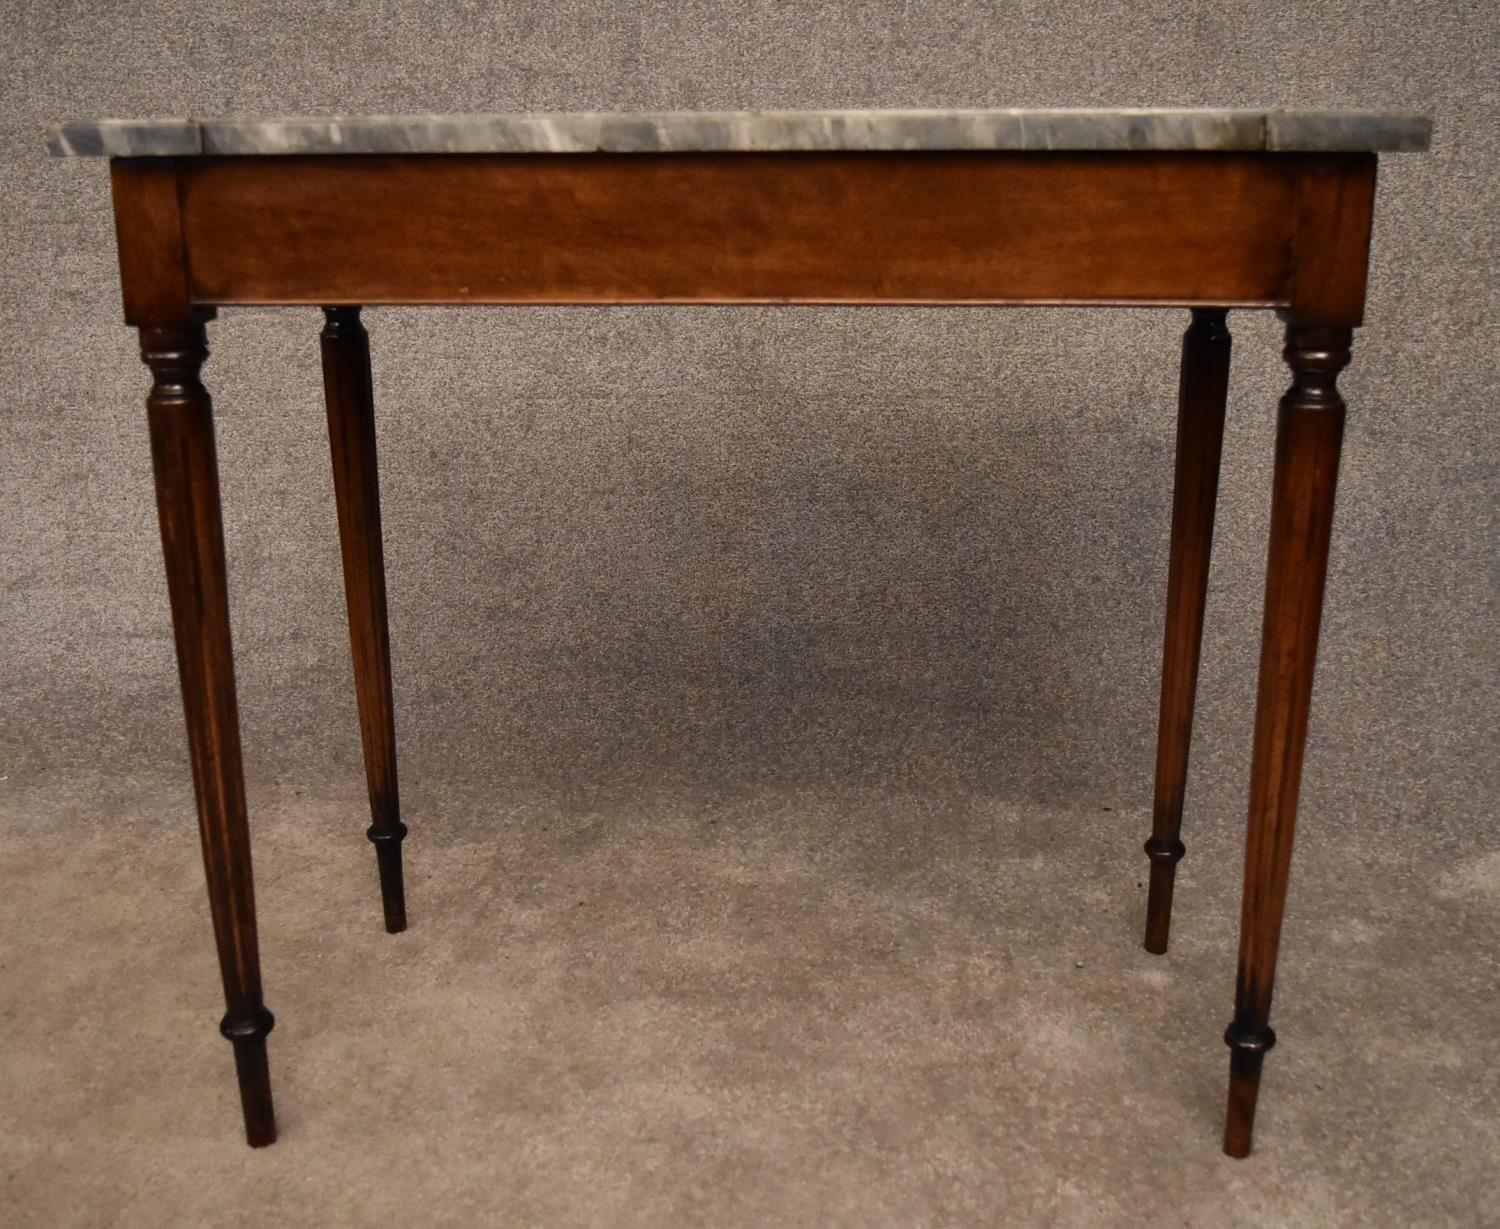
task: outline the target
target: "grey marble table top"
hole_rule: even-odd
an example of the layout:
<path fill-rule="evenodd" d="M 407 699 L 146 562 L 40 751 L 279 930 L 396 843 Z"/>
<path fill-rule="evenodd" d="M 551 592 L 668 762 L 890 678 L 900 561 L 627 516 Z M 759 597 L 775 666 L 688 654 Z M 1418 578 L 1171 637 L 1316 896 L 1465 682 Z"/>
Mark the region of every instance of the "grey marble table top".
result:
<path fill-rule="evenodd" d="M 1056 150 L 1199 151 L 1418 151 L 1429 148 L 1430 119 L 1409 112 L 1257 109 L 997 109 L 588 113 L 288 117 L 231 119 L 103 119 L 49 125 L 49 150 L 59 156 L 153 156 L 420 153 L 754 152 L 931 150 L 1012 151 Z"/>

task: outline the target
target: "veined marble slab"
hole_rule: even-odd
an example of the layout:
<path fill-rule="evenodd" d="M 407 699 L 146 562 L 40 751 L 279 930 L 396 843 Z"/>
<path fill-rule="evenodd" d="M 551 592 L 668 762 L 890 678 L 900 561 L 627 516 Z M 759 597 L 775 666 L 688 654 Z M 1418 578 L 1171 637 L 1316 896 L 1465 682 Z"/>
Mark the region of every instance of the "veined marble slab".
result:
<path fill-rule="evenodd" d="M 153 156 L 416 153 L 527 153 L 650 152 L 1163 150 L 1192 151 L 1422 151 L 1430 145 L 1431 121 L 1423 115 L 1392 111 L 1161 109 L 1010 109 L 685 112 L 293 117 L 252 119 L 112 119 L 52 124 L 47 131 L 50 152 L 60 156 Z"/>

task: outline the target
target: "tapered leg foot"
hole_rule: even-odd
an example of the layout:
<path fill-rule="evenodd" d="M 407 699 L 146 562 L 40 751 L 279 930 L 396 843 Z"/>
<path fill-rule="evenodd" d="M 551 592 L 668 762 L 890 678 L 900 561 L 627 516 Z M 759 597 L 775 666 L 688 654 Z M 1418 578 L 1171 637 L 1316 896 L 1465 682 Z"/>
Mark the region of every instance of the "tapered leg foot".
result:
<path fill-rule="evenodd" d="M 390 655 L 369 344 L 358 307 L 328 307 L 320 339 L 351 647 L 372 822 L 367 834 L 376 851 L 385 927 L 388 933 L 402 932 L 407 926 L 401 844 L 408 831 L 400 819 Z"/>
<path fill-rule="evenodd" d="M 1165 954 L 1168 945 L 1171 911 L 1174 893 L 1176 864 L 1186 855 L 1185 846 L 1179 838 L 1168 842 L 1156 837 L 1148 838 L 1143 848 L 1150 861 L 1147 918 L 1144 947 L 1151 954 Z"/>
<path fill-rule="evenodd" d="M 221 1034 L 232 1043 L 247 1139 L 251 1147 L 264 1147 L 276 1141 L 276 1128 L 271 1093 L 266 1037 L 274 1026 L 274 1018 L 268 1010 L 262 1009 L 258 1015 L 250 1017 L 225 1016 L 220 1025 Z"/>
<path fill-rule="evenodd" d="M 1260 1034 L 1241 1033 L 1232 1025 L 1226 1030 L 1225 1040 L 1231 1051 L 1228 1103 L 1224 1144 L 1225 1154 L 1241 1160 L 1250 1154 L 1254 1119 L 1264 1058 L 1276 1042 L 1275 1033 L 1268 1025 Z"/>
<path fill-rule="evenodd" d="M 386 931 L 393 934 L 406 930 L 406 918 L 401 843 L 407 832 L 405 825 L 398 822 L 394 827 L 370 827 L 366 835 L 375 847 Z"/>
<path fill-rule="evenodd" d="M 1191 324 L 1184 334 L 1180 374 L 1177 439 L 1152 834 L 1144 846 L 1151 863 L 1144 947 L 1156 955 L 1167 951 L 1176 866 L 1186 851 L 1180 837 L 1225 418 L 1231 347 L 1225 309 L 1193 309 Z"/>
<path fill-rule="evenodd" d="M 1224 1151 L 1235 1158 L 1250 1154 L 1262 1063 L 1275 1038 L 1268 1022 L 1288 883 L 1328 558 L 1345 407 L 1336 387 L 1337 374 L 1348 363 L 1351 329 L 1288 327 L 1285 354 L 1295 379 L 1279 408 L 1256 723 L 1252 760 L 1241 931 L 1234 1017 L 1225 1036 L 1232 1052 Z"/>
<path fill-rule="evenodd" d="M 265 1042 L 273 1021 L 262 1000 L 255 907 L 231 646 L 226 574 L 211 402 L 198 376 L 208 351 L 202 323 L 186 326 L 140 328 L 141 350 L 155 380 L 147 403 L 160 524 L 209 900 L 227 1008 L 220 1030 L 233 1046 L 247 1137 L 252 1146 L 268 1146 L 276 1137 Z"/>

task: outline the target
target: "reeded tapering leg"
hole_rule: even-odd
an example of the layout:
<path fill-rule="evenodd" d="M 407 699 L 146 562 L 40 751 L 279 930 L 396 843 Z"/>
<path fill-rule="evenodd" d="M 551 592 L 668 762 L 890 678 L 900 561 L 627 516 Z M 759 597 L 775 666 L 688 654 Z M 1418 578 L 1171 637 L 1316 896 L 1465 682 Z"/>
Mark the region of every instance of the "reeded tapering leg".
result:
<path fill-rule="evenodd" d="M 198 376 L 207 354 L 204 326 L 199 323 L 183 327 L 140 329 L 142 355 L 155 377 L 147 404 L 159 515 L 204 861 L 227 1010 L 220 1029 L 233 1046 L 248 1142 L 253 1146 L 268 1146 L 276 1136 L 265 1041 L 275 1021 L 263 1005 L 231 640 L 215 446 L 210 399 Z"/>
<path fill-rule="evenodd" d="M 386 930 L 393 934 L 406 929 L 401 843 L 408 830 L 400 820 L 393 704 L 369 345 L 358 307 L 327 307 L 320 340 L 352 655 L 372 821 L 366 835 L 375 844 Z"/>
<path fill-rule="evenodd" d="M 1144 848 L 1151 861 L 1144 948 L 1159 955 L 1167 950 L 1176 864 L 1186 853 L 1180 837 L 1223 437 L 1231 350 L 1226 309 L 1195 309 L 1183 339 L 1179 389 L 1176 455 L 1152 833 Z"/>
<path fill-rule="evenodd" d="M 1225 1035 L 1231 1054 L 1225 1153 L 1236 1158 L 1249 1155 L 1263 1058 L 1276 1041 L 1269 1023 L 1273 984 L 1289 873 L 1325 581 L 1345 407 L 1336 387 L 1337 374 L 1349 362 L 1350 328 L 1306 328 L 1290 326 L 1285 353 L 1295 379 L 1279 408 L 1259 684 L 1253 752 L 1235 1015 Z"/>

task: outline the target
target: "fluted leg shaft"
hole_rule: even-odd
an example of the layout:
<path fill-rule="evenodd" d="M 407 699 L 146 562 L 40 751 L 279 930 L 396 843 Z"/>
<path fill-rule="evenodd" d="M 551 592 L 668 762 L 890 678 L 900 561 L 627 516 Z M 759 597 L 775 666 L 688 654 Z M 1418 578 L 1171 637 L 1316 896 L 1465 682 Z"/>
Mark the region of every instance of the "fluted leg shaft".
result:
<path fill-rule="evenodd" d="M 276 1137 L 265 1040 L 274 1023 L 262 1000 L 251 859 L 240 746 L 217 469 L 211 403 L 198 375 L 207 354 L 204 326 L 200 323 L 181 327 L 140 329 L 142 355 L 155 377 L 147 405 L 160 524 L 209 899 L 226 1002 L 221 1032 L 233 1045 L 247 1139 L 252 1146 L 268 1146 Z"/>
<path fill-rule="evenodd" d="M 1150 878 L 1144 947 L 1157 954 L 1167 951 L 1176 865 L 1186 852 L 1180 838 L 1224 428 L 1231 348 L 1226 309 L 1195 309 L 1183 339 L 1180 374 L 1175 471 L 1152 832 L 1144 848 L 1150 859 Z"/>
<path fill-rule="evenodd" d="M 1257 711 L 1253 751 L 1235 1015 L 1225 1035 L 1231 1054 L 1225 1153 L 1238 1158 L 1249 1155 L 1263 1058 L 1276 1041 L 1268 1020 L 1287 889 L 1325 581 L 1346 405 L 1335 387 L 1338 373 L 1349 362 L 1350 328 L 1288 328 L 1285 355 L 1295 377 L 1279 408 Z"/>
<path fill-rule="evenodd" d="M 375 846 L 386 931 L 394 934 L 407 928 L 401 846 L 407 830 L 400 819 L 390 655 L 369 344 L 358 307 L 326 307 L 321 349 L 348 618 L 371 817 L 367 836 Z"/>

